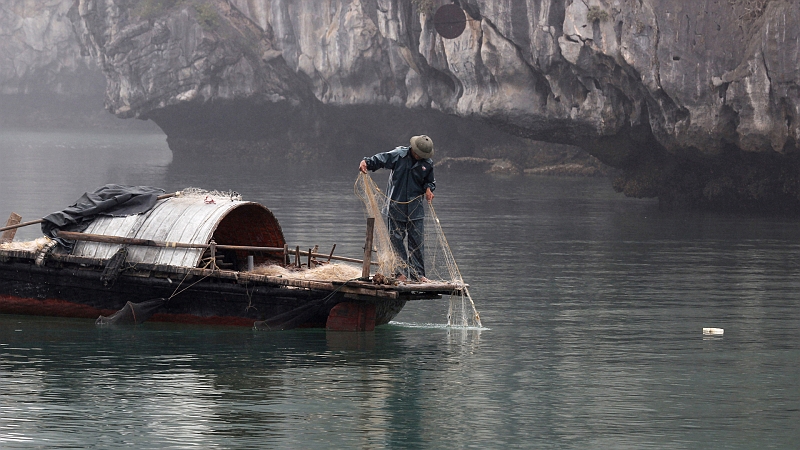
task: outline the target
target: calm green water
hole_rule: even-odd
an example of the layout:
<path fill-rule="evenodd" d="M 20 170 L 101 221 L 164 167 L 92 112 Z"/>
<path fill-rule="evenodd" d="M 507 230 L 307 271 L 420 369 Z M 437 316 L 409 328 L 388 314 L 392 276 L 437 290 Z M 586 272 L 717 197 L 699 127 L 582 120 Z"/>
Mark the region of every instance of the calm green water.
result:
<path fill-rule="evenodd" d="M 797 448 L 800 437 L 800 253 L 800 219 L 658 212 L 654 201 L 627 199 L 612 192 L 606 179 L 469 177 L 440 173 L 435 207 L 487 329 L 455 330 L 445 328 L 445 301 L 409 303 L 394 323 L 362 335 L 308 330 L 268 333 L 236 328 L 196 327 L 151 323 L 135 328 L 99 329 L 90 321 L 0 315 L 0 448 L 494 448 Z M 243 161 L 182 161 L 171 156 L 162 135 L 0 131 L 0 215 L 16 211 L 29 221 L 73 202 L 81 193 L 106 183 L 157 185 L 171 191 L 189 186 L 236 191 L 273 209 L 289 242 L 326 249 L 336 242 L 338 254 L 358 256 L 363 240 L 363 213 L 353 193 L 357 161 L 339 168 L 287 164 L 261 169 Z M 723 337 L 702 337 L 702 327 L 724 327 Z M 38 229 L 24 229 L 17 238 L 37 238 Z"/>

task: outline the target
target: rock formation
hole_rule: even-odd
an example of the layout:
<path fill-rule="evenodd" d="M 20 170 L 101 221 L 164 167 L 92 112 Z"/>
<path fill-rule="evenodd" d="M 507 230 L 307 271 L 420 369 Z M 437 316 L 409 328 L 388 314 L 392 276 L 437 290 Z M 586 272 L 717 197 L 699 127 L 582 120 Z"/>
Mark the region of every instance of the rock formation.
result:
<path fill-rule="evenodd" d="M 41 93 L 56 94 L 75 97 L 95 93 L 104 86 L 103 76 L 86 49 L 81 48 L 73 27 L 81 24 L 73 1 L 62 0 L 35 2 L 20 0 L 4 0 L 0 6 L 0 95 L 11 95 Z"/>
<path fill-rule="evenodd" d="M 78 14 L 78 7 L 76 0 L 51 0 L 41 1 L 19 0 L 2 0 L 0 4 L 0 127 L 88 127 L 154 129 L 152 125 L 117 119 L 104 110 L 105 78 L 92 53 L 93 47 L 83 47 L 77 38 L 83 23 Z"/>
<path fill-rule="evenodd" d="M 93 103 L 98 116 L 102 111 L 105 81 L 102 73 L 86 49 L 81 47 L 73 27 L 81 23 L 74 2 L 61 0 L 36 2 L 20 0 L 4 0 L 0 5 L 0 123 L 26 125 L 46 115 L 52 119 L 64 114 L 67 108 L 63 103 L 68 102 L 73 108 L 77 104 Z"/>
<path fill-rule="evenodd" d="M 438 143 L 454 156 L 482 156 L 480 150 L 497 144 L 486 130 L 492 127 L 518 137 L 578 145 L 624 173 L 614 181 L 615 188 L 631 196 L 658 197 L 665 206 L 763 210 L 796 210 L 800 202 L 800 163 L 797 150 L 800 137 L 800 8 L 795 0 L 708 0 L 696 2 L 657 0 L 460 0 L 467 18 L 466 31 L 455 39 L 444 39 L 434 30 L 433 13 L 445 0 L 78 0 L 82 43 L 95 51 L 108 81 L 107 108 L 120 117 L 152 118 L 167 134 L 171 146 L 178 152 L 209 145 L 232 151 L 264 152 L 296 143 L 300 154 L 309 135 L 350 149 L 367 137 L 373 142 L 398 143 L 401 137 L 435 123 Z"/>

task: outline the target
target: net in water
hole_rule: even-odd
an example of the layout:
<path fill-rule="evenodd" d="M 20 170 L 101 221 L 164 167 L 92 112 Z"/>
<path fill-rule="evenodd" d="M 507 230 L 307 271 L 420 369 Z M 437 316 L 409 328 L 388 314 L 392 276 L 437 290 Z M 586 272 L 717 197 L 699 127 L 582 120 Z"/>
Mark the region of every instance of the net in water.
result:
<path fill-rule="evenodd" d="M 368 174 L 360 173 L 355 185 L 355 193 L 364 203 L 366 216 L 375 219 L 373 248 L 375 248 L 378 267 L 377 273 L 387 277 L 395 277 L 401 274 L 408 274 L 408 278 L 415 280 L 426 279 L 456 284 L 463 287 L 458 295 L 450 295 L 449 306 L 447 317 L 448 326 L 457 327 L 482 327 L 481 321 L 473 300 L 459 270 L 438 218 L 432 204 L 422 201 L 426 208 L 423 229 L 424 241 L 422 249 L 424 254 L 424 273 L 417 273 L 416 269 L 399 257 L 392 244 L 386 214 L 391 200 L 380 190 Z"/>
<path fill-rule="evenodd" d="M 169 300 L 165 298 L 156 298 L 145 302 L 135 303 L 128 301 L 124 307 L 110 316 L 100 316 L 96 321 L 96 325 L 106 326 L 111 325 L 137 325 L 143 323 L 153 315 L 162 306 Z"/>

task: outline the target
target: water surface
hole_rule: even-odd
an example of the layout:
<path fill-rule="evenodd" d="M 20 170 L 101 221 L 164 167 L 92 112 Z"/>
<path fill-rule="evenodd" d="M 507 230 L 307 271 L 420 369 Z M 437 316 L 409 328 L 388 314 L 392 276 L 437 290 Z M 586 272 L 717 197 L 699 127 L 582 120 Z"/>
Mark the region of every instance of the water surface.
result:
<path fill-rule="evenodd" d="M 613 192 L 607 179 L 468 176 L 440 172 L 435 208 L 486 326 L 483 331 L 446 329 L 446 301 L 409 303 L 394 323 L 370 333 L 329 333 L 319 329 L 272 333 L 233 328 L 148 323 L 135 328 L 99 329 L 86 320 L 0 315 L 0 448 L 279 448 L 722 448 L 796 448 L 800 438 L 800 344 L 798 219 L 659 212 L 654 201 L 627 199 Z M 185 161 L 170 154 L 163 136 L 138 133 L 40 133 L 0 130 L 0 159 L 5 169 L 0 181 L 0 215 L 16 211 L 29 221 L 74 202 L 81 193 L 107 183 L 154 185 L 173 191 L 189 186 L 241 192 L 245 199 L 263 202 L 275 212 L 289 243 L 326 250 L 336 242 L 339 255 L 360 255 L 365 218 L 353 191 L 357 164 L 322 168 L 293 163 L 257 168 L 245 161 Z M 723 337 L 703 337 L 702 327 L 725 328 Z M 22 240 L 40 236 L 37 228 L 20 230 Z"/>

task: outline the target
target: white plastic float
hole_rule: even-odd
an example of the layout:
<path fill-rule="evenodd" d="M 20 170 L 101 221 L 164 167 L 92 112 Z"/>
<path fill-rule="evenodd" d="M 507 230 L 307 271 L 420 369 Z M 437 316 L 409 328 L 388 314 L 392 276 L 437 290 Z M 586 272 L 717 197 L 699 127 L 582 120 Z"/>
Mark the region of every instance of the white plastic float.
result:
<path fill-rule="evenodd" d="M 705 327 L 701 330 L 703 330 L 703 335 L 723 335 L 724 333 L 724 329 L 720 328 L 707 328 Z"/>

